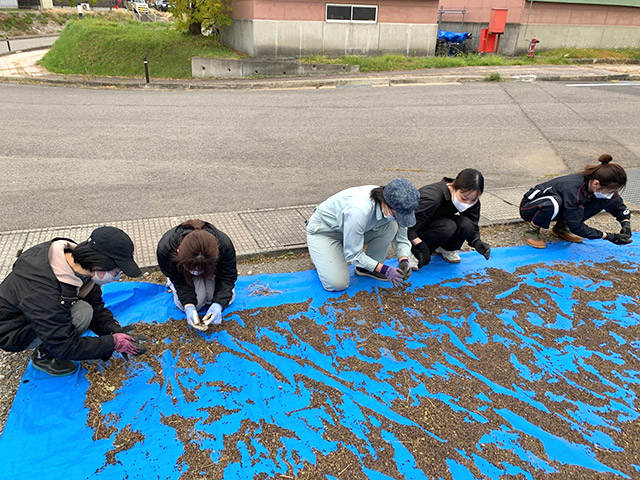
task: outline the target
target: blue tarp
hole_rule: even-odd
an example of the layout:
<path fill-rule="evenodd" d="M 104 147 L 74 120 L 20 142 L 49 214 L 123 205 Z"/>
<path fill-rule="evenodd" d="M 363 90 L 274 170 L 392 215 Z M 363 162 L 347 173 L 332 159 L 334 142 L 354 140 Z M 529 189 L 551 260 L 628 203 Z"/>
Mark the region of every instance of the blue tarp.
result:
<path fill-rule="evenodd" d="M 471 35 L 469 32 L 465 32 L 461 33 L 449 31 L 438 30 L 438 39 L 441 39 L 449 43 L 463 43 Z"/>
<path fill-rule="evenodd" d="M 368 338 L 358 338 L 357 328 L 368 320 L 343 308 L 344 302 L 368 292 L 383 312 L 386 307 L 379 281 L 354 276 L 347 294 L 324 292 L 314 271 L 241 277 L 236 285 L 237 300 L 226 310 L 223 325 L 204 334 L 216 356 L 215 368 L 184 368 L 168 349 L 159 360 L 166 380 L 163 386 L 151 381 L 151 368 L 138 368 L 102 407 L 103 416 L 113 412 L 112 423 L 118 430 L 128 426 L 144 435 L 144 440 L 117 454 L 113 465 L 105 463 L 105 454 L 115 448 L 115 435 L 94 442 L 94 430 L 87 426 L 86 392 L 89 386 L 83 369 L 71 377 L 52 378 L 28 366 L 0 440 L 1 479 L 80 478 L 117 479 L 179 478 L 189 468 L 180 460 L 186 448 L 164 419 L 174 414 L 193 420 L 197 441 L 215 464 L 224 464 L 224 478 L 277 478 L 279 474 L 295 475 L 341 448 L 363 460 L 359 469 L 370 478 L 432 478 L 418 467 L 411 447 L 392 426 L 411 428 L 438 445 L 453 445 L 447 458 L 436 459 L 453 479 L 500 478 L 508 474 L 528 478 L 574 466 L 624 479 L 640 475 L 639 463 L 613 467 L 596 452 L 621 453 L 626 446 L 613 440 L 628 425 L 639 421 L 637 394 L 640 381 L 639 299 L 610 293 L 601 298 L 591 292 L 612 286 L 606 277 L 595 279 L 555 271 L 554 263 L 586 268 L 616 260 L 629 272 L 637 272 L 640 259 L 639 235 L 631 246 L 617 247 L 600 240 L 582 244 L 556 243 L 544 251 L 523 247 L 493 249 L 490 263 L 474 252 L 462 253 L 462 263 L 451 266 L 436 256 L 429 266 L 414 274 L 403 314 L 419 318 L 421 329 L 413 332 L 398 312 L 376 325 Z M 104 286 L 104 299 L 122 324 L 163 322 L 183 317 L 162 285 L 139 283 L 117 283 Z M 469 300 L 476 310 L 463 318 L 455 307 L 461 287 L 478 286 L 497 287 L 496 270 L 516 282 L 495 295 L 497 308 Z M 282 306 L 305 301 L 299 313 L 284 315 L 276 328 L 245 325 L 243 310 Z M 509 372 L 500 383 L 484 374 L 478 352 L 492 344 L 510 349 L 510 363 L 495 366 Z M 436 430 L 427 418 L 430 410 L 460 416 L 476 437 L 470 447 L 458 445 L 465 432 L 453 427 Z M 597 349 L 587 347 L 577 333 L 580 328 L 616 326 Z M 323 349 L 315 348 L 291 327 L 302 321 L 314 323 L 323 333 Z M 430 289 L 437 287 L 445 313 L 435 319 L 419 311 L 414 304 L 428 302 Z M 602 312 L 602 319 L 573 316 L 581 302 L 573 295 L 579 291 L 594 295 L 584 307 Z M 286 429 L 275 452 L 261 442 L 261 431 L 271 426 Z M 382 443 L 392 452 L 395 465 L 391 473 L 374 465 Z M 463 378 L 472 391 L 467 399 L 447 392 L 447 385 L 454 377 Z M 375 340 L 404 347 L 393 350 L 380 346 L 377 357 L 363 355 L 360 343 Z M 244 431 L 249 424 L 258 426 L 235 444 L 235 456 L 229 461 L 225 436 Z M 524 412 L 539 412 L 563 426 L 558 432 L 536 423 Z M 255 329 L 255 343 L 230 335 L 229 324 Z M 345 428 L 353 440 L 328 437 L 325 433 L 330 426 Z M 281 293 L 267 296 L 250 295 L 257 282 Z M 352 368 L 354 361 L 375 366 L 375 374 L 365 374 Z M 425 409 L 424 418 L 413 418 L 397 406 Z M 529 314 L 515 314 L 523 300 L 511 298 L 521 288 Z M 224 407 L 217 420 L 209 423 L 206 408 Z M 408 393 L 394 379 L 404 374 L 412 386 Z M 543 343 L 540 331 L 557 340 L 551 347 Z M 496 453 L 510 455 L 517 463 L 492 458 Z M 540 395 L 532 386 L 546 381 L 547 391 Z M 553 305 L 558 313 L 551 322 L 545 315 Z M 184 391 L 199 386 L 195 399 Z M 594 358 L 604 362 L 606 369 L 597 370 Z M 533 267 L 514 276 L 515 269 L 528 265 Z M 325 400 L 320 406 L 312 398 L 320 393 Z M 443 360 L 429 363 L 429 357 L 437 353 Z M 530 451 L 535 443 L 544 453 Z M 338 478 L 336 472 L 319 478 Z M 494 326 L 500 333 L 488 336 Z"/>

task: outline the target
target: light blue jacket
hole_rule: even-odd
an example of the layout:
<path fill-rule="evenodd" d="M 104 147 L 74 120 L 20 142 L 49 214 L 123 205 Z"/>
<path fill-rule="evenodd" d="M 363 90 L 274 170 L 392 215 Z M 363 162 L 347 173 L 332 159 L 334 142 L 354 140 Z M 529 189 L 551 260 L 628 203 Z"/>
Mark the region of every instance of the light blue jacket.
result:
<path fill-rule="evenodd" d="M 333 195 L 317 207 L 313 217 L 322 219 L 322 224 L 313 226 L 311 233 L 342 233 L 343 250 L 346 262 L 373 271 L 376 267 L 378 262 L 365 254 L 363 250 L 365 233 L 387 225 L 389 221 L 384 217 L 380 207 L 370 196 L 371 190 L 379 186 L 373 185 L 348 188 Z M 407 228 L 398 226 L 397 233 L 391 243 L 398 257 L 408 257 L 411 250 L 411 245 L 407 237 Z"/>

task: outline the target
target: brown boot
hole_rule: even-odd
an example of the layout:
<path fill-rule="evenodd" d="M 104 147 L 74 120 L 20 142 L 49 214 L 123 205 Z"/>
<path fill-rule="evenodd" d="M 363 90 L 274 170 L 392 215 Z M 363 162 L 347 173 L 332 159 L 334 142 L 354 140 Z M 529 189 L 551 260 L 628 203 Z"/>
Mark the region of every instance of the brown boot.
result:
<path fill-rule="evenodd" d="M 583 243 L 583 238 L 572 233 L 565 222 L 558 221 L 552 229 L 552 233 L 557 236 L 562 238 L 567 241 L 575 243 Z"/>
<path fill-rule="evenodd" d="M 525 230 L 524 235 L 525 240 L 527 244 L 535 248 L 542 249 L 546 248 L 546 243 L 542 239 L 540 235 L 540 228 L 534 226 L 530 223 L 528 223 Z"/>

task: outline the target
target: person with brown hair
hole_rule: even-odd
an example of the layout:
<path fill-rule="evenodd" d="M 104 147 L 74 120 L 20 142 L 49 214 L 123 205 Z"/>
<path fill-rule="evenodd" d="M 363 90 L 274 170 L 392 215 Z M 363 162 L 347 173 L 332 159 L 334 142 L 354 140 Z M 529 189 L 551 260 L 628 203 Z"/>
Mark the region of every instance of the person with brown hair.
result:
<path fill-rule="evenodd" d="M 556 220 L 552 232 L 557 236 L 574 243 L 581 243 L 584 239 L 604 239 L 618 245 L 631 244 L 630 212 L 624 203 L 619 193 L 626 185 L 627 177 L 625 170 L 619 164 L 612 163 L 612 155 L 604 154 L 598 158 L 599 165 L 587 165 L 582 172 L 555 178 L 535 186 L 524 195 L 520 207 L 520 215 L 527 223 L 524 238 L 527 243 L 535 248 L 547 248 L 540 235 L 540 228 L 548 229 L 551 221 Z M 604 210 L 615 217 L 621 224 L 620 233 L 607 233 L 588 226 L 583 222 Z"/>
<path fill-rule="evenodd" d="M 222 320 L 222 312 L 235 298 L 234 288 L 237 277 L 237 269 L 235 248 L 229 237 L 210 223 L 194 218 L 185 222 L 166 232 L 158 243 L 157 256 L 160 269 L 168 277 L 167 285 L 173 293 L 176 306 L 186 313 L 188 324 L 198 330 L 205 331 L 210 324 L 219 325 Z M 199 319 L 198 310 L 208 305 L 208 309 L 203 319 Z"/>

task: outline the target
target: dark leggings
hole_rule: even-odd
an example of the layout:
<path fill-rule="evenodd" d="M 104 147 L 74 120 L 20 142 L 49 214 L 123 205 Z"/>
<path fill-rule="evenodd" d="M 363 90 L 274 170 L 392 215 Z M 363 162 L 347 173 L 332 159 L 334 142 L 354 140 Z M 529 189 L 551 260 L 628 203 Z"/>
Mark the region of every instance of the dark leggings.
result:
<path fill-rule="evenodd" d="M 520 205 L 520 215 L 524 220 L 532 223 L 537 227 L 548 229 L 552 220 L 563 221 L 562 208 L 562 201 L 557 197 L 553 197 L 554 201 L 548 197 L 543 197 L 538 199 L 530 200 L 525 196 Z M 587 202 L 583 207 L 583 222 L 602 211 L 602 207 L 591 202 Z"/>
<path fill-rule="evenodd" d="M 449 251 L 459 250 L 466 239 L 472 236 L 475 230 L 475 225 L 470 219 L 464 216 L 455 215 L 452 217 L 442 217 L 434 219 L 418 232 L 419 238 L 428 246 L 430 251 L 433 252 L 439 247 Z"/>

